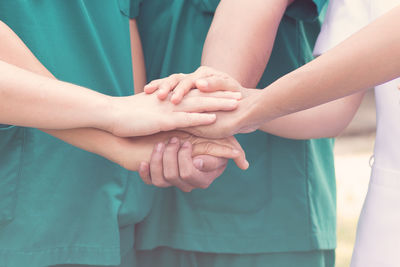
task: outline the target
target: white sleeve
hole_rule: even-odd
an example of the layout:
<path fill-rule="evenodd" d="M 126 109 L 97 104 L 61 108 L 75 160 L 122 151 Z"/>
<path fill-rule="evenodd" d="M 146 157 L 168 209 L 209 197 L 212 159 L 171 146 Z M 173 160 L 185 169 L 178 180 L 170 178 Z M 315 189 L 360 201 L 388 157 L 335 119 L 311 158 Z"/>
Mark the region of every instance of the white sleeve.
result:
<path fill-rule="evenodd" d="M 323 23 L 320 35 L 318 37 L 314 50 L 314 55 L 320 55 L 346 39 L 377 18 L 395 7 L 400 5 L 400 0 L 331 0 L 329 4 L 324 23 Z"/>
<path fill-rule="evenodd" d="M 326 15 L 314 49 L 314 55 L 320 55 L 346 39 L 369 23 L 371 19 L 371 0 L 331 0 L 329 3 Z M 380 1 L 387 1 L 385 0 L 377 0 Z"/>

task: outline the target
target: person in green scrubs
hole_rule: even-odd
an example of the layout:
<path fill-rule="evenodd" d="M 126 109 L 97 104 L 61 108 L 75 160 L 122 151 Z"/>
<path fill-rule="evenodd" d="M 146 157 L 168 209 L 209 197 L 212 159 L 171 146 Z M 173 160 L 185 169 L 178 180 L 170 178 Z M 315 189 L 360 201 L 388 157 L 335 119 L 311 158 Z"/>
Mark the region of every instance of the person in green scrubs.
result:
<path fill-rule="evenodd" d="M 247 155 L 251 167 L 245 172 L 239 172 L 230 166 L 208 189 L 184 193 L 176 188 L 168 188 L 158 192 L 150 214 L 137 228 L 136 248 L 140 250 L 139 259 L 141 266 L 324 266 L 334 266 L 336 241 L 336 194 L 332 148 L 333 139 L 295 140 L 282 138 L 259 131 L 253 133 L 237 136 Z M 211 22 L 214 28 L 213 16 L 219 1 L 206 0 L 176 1 L 167 4 L 154 0 L 144 0 L 141 6 L 138 23 L 143 44 L 148 80 L 158 79 L 179 72 L 187 73 L 196 70 L 205 61 L 203 47 Z M 288 6 L 280 21 L 271 55 L 266 69 L 259 80 L 258 88 L 263 88 L 285 74 L 299 67 L 312 59 L 312 48 L 320 29 L 319 16 L 325 1 L 299 1 Z M 241 57 L 231 50 L 222 59 Z M 240 52 L 246 56 L 249 52 L 244 49 Z M 214 53 L 214 59 L 224 62 Z M 237 21 L 241 22 L 240 16 L 233 16 Z M 218 69 L 232 74 L 231 70 Z"/>
<path fill-rule="evenodd" d="M 2 97 L 0 135 L 0 266 L 14 267 L 25 266 L 74 266 L 74 264 L 120 266 L 135 266 L 135 225 L 145 217 L 151 205 L 153 190 L 142 182 L 137 174 L 121 167 L 137 170 L 140 157 L 149 157 L 154 143 L 170 139 L 171 132 L 151 136 L 125 139 L 101 129 L 78 128 L 92 125 L 73 126 L 75 122 L 88 116 L 83 112 L 75 114 L 75 109 L 84 110 L 86 106 L 91 107 L 93 103 L 80 103 L 86 99 L 94 101 L 111 95 L 122 102 L 139 96 L 132 96 L 133 86 L 129 17 L 134 17 L 138 9 L 138 2 L 125 0 L 115 1 L 53 1 L 47 0 L 35 1 L 12 0 L 0 2 L 0 32 L 2 39 L 0 46 L 0 67 L 3 74 L 0 81 Z M 54 103 L 59 103 L 51 112 L 40 113 Z M 38 100 L 36 105 L 24 106 L 30 98 Z M 24 90 L 26 94 L 14 101 L 13 96 Z M 14 108 L 3 102 L 4 98 L 10 99 Z M 70 114 L 64 110 L 66 102 L 70 105 Z M 148 98 L 143 95 L 139 98 L 144 105 Z M 86 150 L 82 150 L 61 141 L 61 139 Z M 46 129 L 29 128 L 30 124 Z M 16 124 L 8 125 L 7 119 L 12 120 Z M 65 95 L 60 100 L 56 93 Z M 107 110 L 95 109 L 99 113 Z M 33 122 L 28 120 L 37 117 Z M 87 90 L 83 86 L 94 90 Z"/>

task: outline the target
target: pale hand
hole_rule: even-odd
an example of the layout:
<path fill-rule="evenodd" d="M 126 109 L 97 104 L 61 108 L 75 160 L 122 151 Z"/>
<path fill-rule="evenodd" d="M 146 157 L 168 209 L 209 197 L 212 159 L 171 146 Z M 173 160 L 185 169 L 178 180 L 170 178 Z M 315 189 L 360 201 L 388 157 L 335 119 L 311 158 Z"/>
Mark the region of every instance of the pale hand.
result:
<path fill-rule="evenodd" d="M 204 92 L 214 92 L 219 91 L 220 96 L 223 97 L 231 96 L 237 99 L 241 99 L 241 85 L 227 74 L 216 70 L 210 67 L 201 66 L 194 72 L 190 74 L 174 74 L 162 79 L 155 80 L 146 85 L 144 88 L 145 93 L 150 94 L 155 92 L 160 100 L 165 100 L 172 91 L 172 94 L 170 100 L 175 104 L 179 104 L 185 96 L 193 89 L 197 88 Z M 230 84 L 220 88 L 209 88 L 204 82 L 206 78 L 210 78 L 214 77 L 225 80 Z"/>
<path fill-rule="evenodd" d="M 236 109 L 238 105 L 238 101 L 227 94 L 227 98 L 223 97 L 218 93 L 203 93 L 198 90 L 192 90 L 179 105 L 175 105 L 168 101 L 162 101 L 155 95 L 151 95 L 143 93 L 131 96 L 123 97 L 112 97 L 110 101 L 111 105 L 111 121 L 110 125 L 111 129 L 104 129 L 115 135 L 122 137 L 128 137 L 148 135 L 163 131 L 168 131 L 176 129 L 201 125 L 207 125 L 213 123 L 216 118 L 215 114 L 204 113 L 204 112 L 229 111 Z"/>

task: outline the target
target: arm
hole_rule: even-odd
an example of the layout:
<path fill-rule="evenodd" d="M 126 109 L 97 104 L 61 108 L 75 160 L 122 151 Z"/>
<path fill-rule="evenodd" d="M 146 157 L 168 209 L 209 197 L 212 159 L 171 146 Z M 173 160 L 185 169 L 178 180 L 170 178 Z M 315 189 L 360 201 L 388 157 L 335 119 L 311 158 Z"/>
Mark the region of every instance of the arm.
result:
<path fill-rule="evenodd" d="M 143 51 L 139 32 L 137 27 L 137 23 L 135 19 L 130 19 L 130 29 L 131 49 L 132 63 L 134 83 L 135 93 L 136 94 L 143 92 L 143 89 L 146 84 L 146 72 Z"/>
<path fill-rule="evenodd" d="M 265 123 L 258 128 L 260 130 L 282 137 L 292 139 L 310 139 L 336 137 L 349 125 L 356 113 L 360 105 L 365 94 L 365 92 L 362 92 L 340 99 L 305 110 L 284 116 Z"/>
<path fill-rule="evenodd" d="M 240 82 L 243 86 L 250 87 L 256 87 L 265 69 L 270 56 L 279 25 L 287 6 L 295 0 L 249 0 L 226 1 L 220 2 L 216 11 L 204 45 L 201 66 L 208 66 L 221 71 L 227 73 Z M 180 102 L 185 94 L 195 87 L 194 81 L 199 78 L 208 75 L 208 68 L 201 68 L 192 75 L 187 76 L 176 74 L 171 76 L 169 80 L 164 79 L 153 81 L 145 87 L 145 93 L 152 93 L 158 89 L 157 93 L 160 99 L 165 99 L 170 91 L 174 90 L 171 101 L 176 104 Z"/>
<path fill-rule="evenodd" d="M 151 134 L 161 131 L 175 129 L 179 125 L 211 123 L 215 120 L 215 115 L 195 113 L 195 109 L 198 112 L 215 110 L 216 107 L 228 110 L 235 108 L 237 104 L 235 100 L 227 99 L 218 99 L 199 94 L 183 105 L 175 105 L 160 101 L 155 97 L 150 97 L 144 93 L 133 96 L 123 97 L 113 97 L 104 95 L 83 87 L 59 81 L 55 79 L 41 75 L 43 70 L 38 67 L 39 62 L 16 35 L 5 24 L 0 22 L 0 35 L 2 41 L 0 45 L 0 102 L 0 123 L 39 128 L 56 129 L 65 129 L 91 127 L 107 131 L 117 135 L 126 136 L 144 135 Z M 20 67 L 25 61 L 35 66 L 28 70 Z"/>
<path fill-rule="evenodd" d="M 302 67 L 282 77 L 263 90 L 255 90 L 252 94 L 240 101 L 239 108 L 229 114 L 217 113 L 217 122 L 209 126 L 203 126 L 191 128 L 185 130 L 197 135 L 215 138 L 254 131 L 265 123 L 282 116 L 306 109 L 353 94 L 364 91 L 375 86 L 400 76 L 400 34 L 396 27 L 400 25 L 400 6 L 392 10 L 334 48 Z M 196 81 L 196 86 L 203 91 L 225 90 L 248 91 L 233 80 L 216 72 L 215 76 L 211 75 Z"/>
<path fill-rule="evenodd" d="M 202 65 L 210 66 L 228 73 L 247 86 L 256 86 L 264 71 L 272 49 L 278 27 L 286 8 L 293 0 L 255 0 L 251 1 L 241 0 L 237 1 L 221 1 L 217 9 L 210 29 L 205 42 L 202 57 Z M 185 174 L 183 170 L 187 169 L 184 165 L 188 166 L 187 162 L 180 159 L 179 155 L 185 152 L 189 148 L 185 147 L 179 150 L 179 147 L 173 144 L 169 144 L 163 157 L 161 152 L 154 151 L 150 166 L 146 164 L 140 174 L 143 179 L 150 180 L 150 176 L 156 181 L 163 181 L 163 183 L 183 184 L 184 191 L 190 191 L 190 183 L 197 184 L 192 180 L 183 178 L 191 176 Z M 158 97 L 163 100 L 167 97 L 170 91 L 174 89 L 171 101 L 177 105 L 182 99 L 194 86 L 194 79 L 207 74 L 207 68 L 201 68 L 188 79 L 184 80 L 185 76 L 177 74 L 173 75 L 165 82 L 160 83 L 156 81 L 145 87 L 146 93 L 152 93 L 159 88 Z M 224 168 L 217 167 L 212 175 L 208 175 L 203 181 L 207 181 L 205 188 L 221 174 Z M 200 172 L 195 168 L 189 168 L 191 173 Z M 185 180 L 189 180 L 189 185 L 184 185 Z M 180 170 L 175 172 L 171 174 L 171 170 Z"/>
<path fill-rule="evenodd" d="M 264 90 L 254 101 L 255 105 L 250 109 L 244 119 L 250 125 L 256 125 L 283 115 L 305 109 L 361 91 L 400 76 L 400 33 L 397 29 L 400 25 L 400 6 L 392 10 L 320 57 L 291 73 L 281 78 Z"/>
<path fill-rule="evenodd" d="M 87 151 L 98 154 L 130 170 L 137 171 L 141 160 L 150 160 L 150 156 L 154 145 L 158 143 L 165 143 L 172 137 L 178 137 L 183 141 L 188 141 L 194 148 L 189 155 L 185 155 L 189 160 L 193 156 L 205 154 L 226 158 L 234 158 L 241 168 L 245 159 L 243 151 L 237 143 L 227 140 L 213 140 L 211 141 L 191 136 L 187 134 L 177 132 L 163 133 L 156 135 L 146 137 L 126 138 L 121 138 L 113 135 L 107 132 L 91 128 L 82 128 L 78 129 L 56 130 L 42 130 L 64 141 Z M 55 79 L 53 75 L 43 66 L 15 34 L 8 30 L 6 32 L 2 32 L 3 42 L 0 43 L 0 59 L 30 71 L 51 79 Z M 204 155 L 199 157 L 212 157 Z"/>
<path fill-rule="evenodd" d="M 257 1 L 221 1 L 217 9 L 203 49 L 202 64 L 227 73 L 245 87 L 255 87 L 264 71 L 271 53 L 278 26 L 286 8 L 292 1 L 274 1 L 274 3 L 265 0 Z M 345 128 L 353 117 L 361 101 L 363 94 L 359 94 L 312 109 L 281 118 L 263 125 L 258 129 L 287 138 L 300 139 L 320 138 L 335 136 Z M 176 79 L 171 84 L 177 83 L 178 79 L 182 80 L 174 90 L 180 100 L 187 91 L 194 87 L 195 79 L 212 73 L 211 69 L 204 68 L 197 71 L 190 77 L 184 78 L 184 75 L 173 75 L 170 79 Z M 160 86 L 160 93 L 167 93 L 171 88 Z M 193 81 L 188 83 L 185 79 Z"/>
<path fill-rule="evenodd" d="M 294 0 L 256 0 L 250 1 L 246 0 L 232 1 L 225 0 L 220 2 L 216 11 L 204 45 L 201 64 L 225 72 L 234 78 L 245 87 L 256 87 L 267 65 L 273 46 L 279 25 L 287 6 L 291 4 Z"/>

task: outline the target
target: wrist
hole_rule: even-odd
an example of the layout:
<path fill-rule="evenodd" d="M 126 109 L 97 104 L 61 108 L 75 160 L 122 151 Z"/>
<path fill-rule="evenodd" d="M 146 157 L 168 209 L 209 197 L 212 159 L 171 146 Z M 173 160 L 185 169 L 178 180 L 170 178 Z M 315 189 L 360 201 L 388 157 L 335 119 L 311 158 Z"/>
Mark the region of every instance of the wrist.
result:
<path fill-rule="evenodd" d="M 103 96 L 93 108 L 95 121 L 92 123 L 92 127 L 111 133 L 113 133 L 115 129 L 115 125 L 118 117 L 119 117 L 118 113 L 118 97 L 109 96 L 104 94 Z"/>
<path fill-rule="evenodd" d="M 246 89 L 242 91 L 244 98 L 242 101 L 242 107 L 239 113 L 237 121 L 237 125 L 238 133 L 245 133 L 254 131 L 259 128 L 262 123 L 255 118 L 256 110 L 257 110 L 256 106 L 259 105 L 258 102 L 261 92 L 261 90 L 255 89 Z"/>

